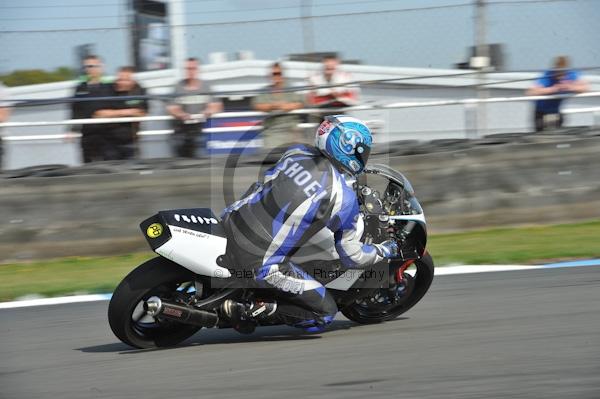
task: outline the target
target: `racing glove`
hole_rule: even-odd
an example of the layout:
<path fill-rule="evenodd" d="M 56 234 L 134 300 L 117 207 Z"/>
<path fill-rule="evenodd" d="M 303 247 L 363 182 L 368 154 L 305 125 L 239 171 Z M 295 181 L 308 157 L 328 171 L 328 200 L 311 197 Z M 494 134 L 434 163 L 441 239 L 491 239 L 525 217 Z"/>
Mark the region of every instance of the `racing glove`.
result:
<path fill-rule="evenodd" d="M 399 248 L 397 242 L 394 240 L 390 239 L 378 244 L 374 245 L 377 249 L 379 256 L 386 258 L 393 258 L 398 256 Z"/>

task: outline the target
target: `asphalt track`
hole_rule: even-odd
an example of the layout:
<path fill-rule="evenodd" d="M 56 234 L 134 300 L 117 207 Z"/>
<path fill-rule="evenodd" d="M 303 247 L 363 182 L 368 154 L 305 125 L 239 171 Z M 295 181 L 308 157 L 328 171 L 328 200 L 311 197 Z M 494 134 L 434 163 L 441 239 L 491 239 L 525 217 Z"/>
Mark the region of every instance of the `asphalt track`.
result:
<path fill-rule="evenodd" d="M 263 328 L 251 336 L 242 336 L 230 330 L 204 330 L 179 347 L 165 350 L 134 350 L 117 341 L 109 330 L 106 319 L 107 302 L 98 302 L 0 310 L 0 398 L 361 398 L 600 398 L 600 267 L 576 267 L 508 272 L 445 276 L 437 277 L 429 294 L 403 318 L 380 325 L 360 326 L 341 318 L 334 323 L 332 331 L 319 335 L 305 334 L 287 327 Z"/>

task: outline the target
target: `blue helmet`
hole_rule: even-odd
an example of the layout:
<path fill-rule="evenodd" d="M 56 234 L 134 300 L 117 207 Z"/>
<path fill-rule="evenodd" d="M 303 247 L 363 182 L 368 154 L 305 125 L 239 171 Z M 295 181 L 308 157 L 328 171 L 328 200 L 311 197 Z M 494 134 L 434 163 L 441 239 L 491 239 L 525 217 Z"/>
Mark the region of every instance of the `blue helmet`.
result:
<path fill-rule="evenodd" d="M 315 141 L 315 146 L 319 148 L 327 157 L 352 174 L 357 174 L 363 171 L 366 164 L 370 153 L 372 142 L 372 135 L 368 127 L 361 121 L 355 118 L 344 115 L 337 115 L 333 116 L 327 116 L 317 129 Z"/>

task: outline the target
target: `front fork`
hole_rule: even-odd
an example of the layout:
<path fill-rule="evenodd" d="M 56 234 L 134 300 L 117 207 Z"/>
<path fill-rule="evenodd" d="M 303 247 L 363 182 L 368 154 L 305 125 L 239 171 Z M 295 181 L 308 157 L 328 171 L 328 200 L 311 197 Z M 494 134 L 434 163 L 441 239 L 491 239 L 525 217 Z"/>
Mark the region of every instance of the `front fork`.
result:
<path fill-rule="evenodd" d="M 399 301 L 409 293 L 411 289 L 412 277 L 405 275 L 405 270 L 414 263 L 415 259 L 411 259 L 403 262 L 399 267 L 393 266 L 393 262 L 390 262 L 389 284 L 388 289 L 388 298 L 390 302 L 395 303 Z"/>

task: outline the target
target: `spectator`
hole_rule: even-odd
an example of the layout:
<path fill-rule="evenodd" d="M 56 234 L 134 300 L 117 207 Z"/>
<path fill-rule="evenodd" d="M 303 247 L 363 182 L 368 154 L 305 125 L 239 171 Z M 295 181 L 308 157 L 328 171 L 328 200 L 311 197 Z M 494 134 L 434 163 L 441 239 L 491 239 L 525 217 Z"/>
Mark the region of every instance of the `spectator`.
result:
<path fill-rule="evenodd" d="M 8 95 L 5 87 L 0 81 L 0 123 L 6 122 L 8 120 L 10 113 L 10 104 L 6 102 Z M 3 151 L 2 140 L 2 136 L 0 133 L 0 171 L 2 168 L 2 159 Z"/>
<path fill-rule="evenodd" d="M 588 90 L 588 83 L 581 79 L 579 72 L 569 68 L 569 59 L 565 56 L 560 56 L 555 59 L 553 68 L 544 72 L 544 73 L 527 92 L 527 94 L 536 96 L 575 93 L 581 93 Z M 560 111 L 560 107 L 563 99 L 553 99 L 537 100 L 535 103 L 534 120 L 536 132 L 543 131 L 546 125 L 546 121 L 548 116 L 555 118 L 557 127 L 562 127 L 564 119 Z"/>
<path fill-rule="evenodd" d="M 97 97 L 107 97 L 111 95 L 112 89 L 110 82 L 102 76 L 103 72 L 103 67 L 101 59 L 95 55 L 87 55 L 83 61 L 83 66 L 85 73 L 75 90 L 74 97 L 85 99 Z M 81 145 L 83 156 L 83 161 L 86 163 L 105 159 L 106 141 L 104 135 L 106 126 L 101 124 L 85 124 L 80 127 L 81 136 Z M 96 111 L 106 108 L 106 100 L 99 100 L 97 101 L 88 101 L 74 102 L 72 105 L 72 119 L 85 119 L 92 118 Z"/>
<path fill-rule="evenodd" d="M 309 103 L 317 107 L 330 108 L 334 108 L 355 105 L 358 103 L 359 90 L 357 87 L 341 86 L 354 80 L 350 74 L 339 70 L 339 59 L 335 56 L 328 56 L 323 59 L 323 69 L 321 73 L 312 75 L 309 79 L 310 86 L 324 86 L 333 85 L 336 87 L 320 87 L 312 91 L 309 95 Z"/>
<path fill-rule="evenodd" d="M 271 65 L 271 84 L 268 88 L 268 92 L 259 95 L 253 98 L 252 103 L 253 108 L 259 111 L 271 113 L 263 122 L 263 130 L 262 134 L 265 148 L 271 149 L 285 145 L 291 142 L 301 142 L 300 131 L 297 125 L 300 121 L 299 115 L 289 114 L 290 111 L 302 108 L 303 104 L 302 96 L 295 92 L 285 92 L 286 86 L 281 65 L 278 62 Z"/>
<path fill-rule="evenodd" d="M 170 114 L 176 119 L 174 125 L 173 144 L 175 155 L 179 157 L 194 157 L 196 153 L 196 144 L 201 134 L 206 120 L 213 114 L 222 111 L 222 104 L 214 99 L 211 94 L 211 89 L 209 85 L 202 81 L 199 77 L 200 61 L 196 58 L 187 58 L 185 65 L 185 74 L 186 78 L 177 84 L 174 91 L 175 96 L 172 102 L 167 108 Z M 203 140 L 200 140 L 200 147 L 203 147 Z"/>
<path fill-rule="evenodd" d="M 105 135 L 105 147 L 104 154 L 106 160 L 122 160 L 134 158 L 136 151 L 137 134 L 139 130 L 139 122 L 126 122 L 106 125 L 104 129 Z M 101 118 L 138 117 L 146 115 L 148 109 L 148 105 L 146 99 L 120 99 L 116 98 L 105 104 L 107 108 L 96 111 L 93 116 Z M 118 72 L 116 81 L 112 86 L 111 96 L 116 97 L 122 97 L 145 96 L 146 92 L 134 79 L 133 75 L 135 71 L 134 67 L 126 66 L 120 68 Z"/>

